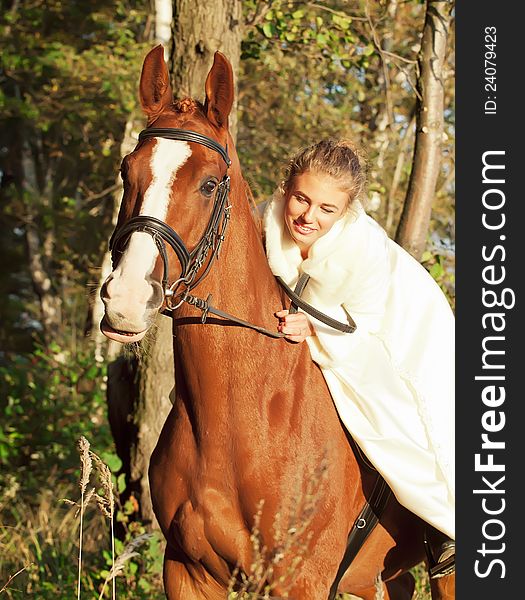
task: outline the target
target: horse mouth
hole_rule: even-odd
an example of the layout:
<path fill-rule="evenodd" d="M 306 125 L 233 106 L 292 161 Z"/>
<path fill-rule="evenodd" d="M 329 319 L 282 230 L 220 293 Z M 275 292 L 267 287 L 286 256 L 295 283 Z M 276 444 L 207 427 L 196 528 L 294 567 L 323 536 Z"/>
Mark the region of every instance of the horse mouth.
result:
<path fill-rule="evenodd" d="M 145 336 L 147 329 L 140 332 L 130 332 L 116 329 L 111 326 L 108 322 L 105 316 L 100 323 L 100 329 L 103 334 L 110 339 L 118 342 L 124 344 L 128 343 L 137 342 L 141 340 Z"/>

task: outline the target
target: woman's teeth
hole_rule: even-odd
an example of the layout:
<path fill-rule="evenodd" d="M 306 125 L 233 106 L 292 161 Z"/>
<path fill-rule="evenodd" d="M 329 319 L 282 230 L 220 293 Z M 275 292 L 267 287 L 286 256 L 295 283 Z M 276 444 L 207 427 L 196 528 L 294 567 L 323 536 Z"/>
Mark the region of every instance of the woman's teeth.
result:
<path fill-rule="evenodd" d="M 316 230 L 312 229 L 314 228 L 307 227 L 298 223 L 296 223 L 296 225 L 297 229 L 303 233 L 310 233 Z"/>

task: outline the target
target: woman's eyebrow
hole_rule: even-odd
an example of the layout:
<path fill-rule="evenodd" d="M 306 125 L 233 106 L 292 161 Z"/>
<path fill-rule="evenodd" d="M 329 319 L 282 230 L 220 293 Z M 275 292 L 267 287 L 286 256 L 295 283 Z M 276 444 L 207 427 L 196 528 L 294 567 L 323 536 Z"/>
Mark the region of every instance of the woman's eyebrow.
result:
<path fill-rule="evenodd" d="M 295 190 L 295 194 L 301 196 L 306 199 L 311 201 L 312 200 L 308 194 L 306 194 L 300 190 Z M 329 202 L 321 202 L 322 206 L 329 206 L 333 208 L 337 208 L 338 207 L 334 204 L 330 204 Z"/>
<path fill-rule="evenodd" d="M 299 195 L 305 198 L 306 199 L 310 200 L 309 196 L 300 190 L 295 190 L 295 195 Z"/>

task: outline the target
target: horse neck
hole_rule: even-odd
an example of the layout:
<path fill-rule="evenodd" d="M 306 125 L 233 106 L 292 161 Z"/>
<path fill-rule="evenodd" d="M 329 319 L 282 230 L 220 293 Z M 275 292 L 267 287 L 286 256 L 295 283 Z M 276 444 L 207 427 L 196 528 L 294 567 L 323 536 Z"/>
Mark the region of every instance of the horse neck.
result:
<path fill-rule="evenodd" d="M 299 350 L 272 338 L 245 328 L 223 324 L 209 314 L 207 325 L 196 324 L 196 310 L 192 307 L 184 307 L 184 316 L 193 318 L 193 325 L 179 327 L 174 338 L 178 357 L 179 374 L 182 378 L 189 401 L 196 406 L 195 414 L 199 414 L 202 397 L 214 396 L 214 402 L 205 402 L 214 412 L 213 419 L 220 422 L 228 416 L 228 404 L 237 406 L 235 410 L 252 410 L 244 399 L 251 398 L 254 403 L 260 399 L 266 371 L 272 364 L 283 370 L 283 378 L 291 362 L 308 349 Z M 283 307 L 281 293 L 267 262 L 260 232 L 252 214 L 252 208 L 246 196 L 246 185 L 239 171 L 233 168 L 231 174 L 231 218 L 219 259 L 213 264 L 208 276 L 192 293 L 201 298 L 205 298 L 211 293 L 211 305 L 239 318 L 273 331 L 277 331 L 277 320 L 273 313 Z M 263 364 L 259 370 L 253 365 L 260 360 Z M 221 389 L 227 389 L 228 393 L 217 393 Z M 211 416 L 202 413 L 203 420 Z M 244 401 L 238 406 L 241 396 Z"/>
<path fill-rule="evenodd" d="M 251 318 L 264 321 L 265 325 L 275 329 L 276 323 L 273 313 L 279 308 L 280 293 L 274 277 L 267 262 L 259 226 L 253 213 L 255 208 L 248 197 L 249 189 L 242 175 L 237 157 L 234 154 L 230 173 L 231 181 L 231 191 L 229 200 L 231 207 L 231 219 L 219 260 L 212 268 L 208 286 L 217 302 L 220 297 L 221 308 L 246 320 L 251 316 Z"/>

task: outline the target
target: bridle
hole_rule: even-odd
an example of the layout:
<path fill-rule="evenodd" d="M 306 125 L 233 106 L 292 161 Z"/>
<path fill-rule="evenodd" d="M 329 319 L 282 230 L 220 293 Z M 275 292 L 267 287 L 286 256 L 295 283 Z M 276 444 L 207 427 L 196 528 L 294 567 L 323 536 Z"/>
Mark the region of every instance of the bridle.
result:
<path fill-rule="evenodd" d="M 133 217 L 113 232 L 109 243 L 113 264 L 116 264 L 117 254 L 122 254 L 132 233 L 141 232 L 149 234 L 153 239 L 163 260 L 163 271 L 162 284 L 165 301 L 165 311 L 174 311 L 185 302 L 203 311 L 201 321 L 205 324 L 208 312 L 277 339 L 285 335 L 250 323 L 211 306 L 211 295 L 205 300 L 189 294 L 208 274 L 214 261 L 218 258 L 230 218 L 231 205 L 229 201 L 230 181 L 228 170 L 231 164 L 227 149 L 208 136 L 189 130 L 174 128 L 148 128 L 139 133 L 139 142 L 149 138 L 163 138 L 197 143 L 218 152 L 226 164 L 227 170 L 217 187 L 211 215 L 203 235 L 193 250 L 189 250 L 177 232 L 166 223 L 152 216 L 144 215 Z M 289 288 L 281 278 L 276 278 L 292 301 L 290 312 L 296 312 L 298 307 L 328 325 L 346 333 L 351 333 L 357 328 L 352 318 L 347 314 L 349 324 L 342 323 L 320 312 L 302 300 L 300 296 L 308 280 L 307 274 L 298 281 L 294 292 Z M 174 282 L 169 283 L 169 263 L 166 247 L 166 243 L 174 250 L 181 265 L 181 273 Z"/>
<path fill-rule="evenodd" d="M 177 232 L 164 222 L 152 216 L 142 215 L 131 218 L 113 233 L 109 244 L 114 264 L 117 253 L 123 252 L 132 233 L 139 232 L 148 233 L 153 239 L 163 260 L 163 272 L 162 285 L 165 298 L 166 310 L 173 311 L 186 301 L 190 291 L 200 283 L 208 274 L 214 261 L 218 258 L 230 217 L 231 206 L 228 201 L 230 186 L 230 178 L 227 171 L 217 187 L 211 215 L 203 235 L 193 250 L 189 250 Z M 228 169 L 231 164 L 227 149 L 211 138 L 193 131 L 174 128 L 148 128 L 139 133 L 139 142 L 149 138 L 163 138 L 197 143 L 216 151 L 223 159 Z M 166 243 L 174 250 L 181 265 L 181 273 L 173 283 L 169 282 L 169 262 L 166 250 Z M 197 277 L 206 261 L 208 261 L 202 273 Z"/>

